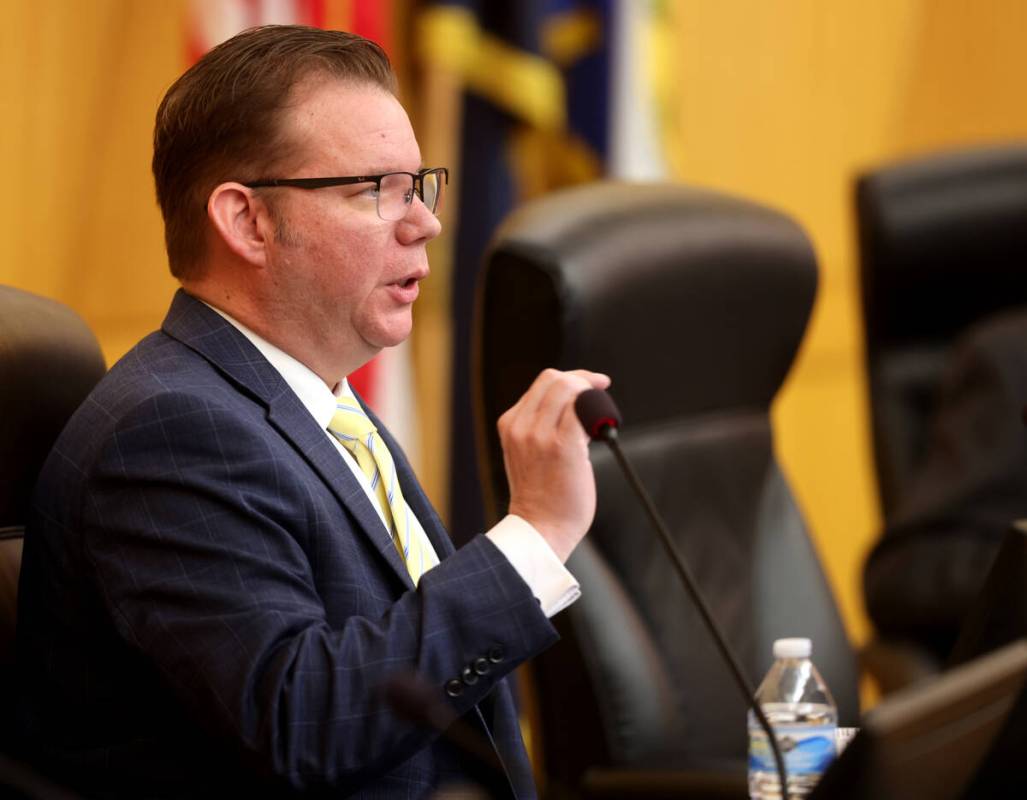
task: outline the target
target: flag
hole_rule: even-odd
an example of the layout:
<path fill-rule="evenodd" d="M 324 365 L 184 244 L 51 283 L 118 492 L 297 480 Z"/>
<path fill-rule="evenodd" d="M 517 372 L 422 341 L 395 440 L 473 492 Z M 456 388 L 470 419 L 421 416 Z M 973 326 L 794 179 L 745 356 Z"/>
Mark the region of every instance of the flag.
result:
<path fill-rule="evenodd" d="M 394 49 L 393 3 L 384 0 L 191 0 L 187 28 L 187 56 L 191 64 L 216 45 L 247 28 L 268 24 L 297 24 L 350 31 L 376 41 L 389 53 Z M 376 358 L 349 376 L 352 385 L 388 427 L 416 468 L 419 460 L 419 440 L 413 372 L 409 346 L 405 343 L 397 347 L 383 350 Z"/>
<path fill-rule="evenodd" d="M 670 177 L 674 141 L 679 141 L 676 131 L 677 70 L 674 61 L 675 43 L 674 39 L 673 6 L 666 0 L 619 0 L 615 7 L 612 34 L 611 98 L 609 124 L 610 145 L 606 169 L 611 177 L 630 180 L 660 180 Z"/>
<path fill-rule="evenodd" d="M 534 0 L 530 2 L 505 3 L 450 0 L 431 3 L 420 13 L 416 37 L 424 69 L 442 68 L 459 78 L 461 95 L 459 163 L 454 165 L 455 196 L 459 199 L 452 256 L 451 295 L 453 331 L 449 497 L 449 529 L 458 545 L 484 529 L 484 517 L 474 436 L 469 363 L 474 289 L 482 255 L 497 225 L 518 203 L 558 187 L 593 179 L 602 175 L 609 142 L 609 29 L 613 0 Z"/>
<path fill-rule="evenodd" d="M 245 29 L 266 24 L 301 24 L 317 27 L 324 26 L 325 0 L 191 0 L 188 13 L 187 38 L 187 53 L 191 64 L 213 47 Z"/>

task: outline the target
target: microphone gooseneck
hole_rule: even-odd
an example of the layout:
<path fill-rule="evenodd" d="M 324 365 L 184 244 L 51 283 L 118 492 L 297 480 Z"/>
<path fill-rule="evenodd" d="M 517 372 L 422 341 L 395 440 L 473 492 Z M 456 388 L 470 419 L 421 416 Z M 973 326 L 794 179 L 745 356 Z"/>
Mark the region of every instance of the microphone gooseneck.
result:
<path fill-rule="evenodd" d="M 580 394 L 575 402 L 575 410 L 585 430 L 593 440 L 605 442 L 609 446 L 629 483 L 637 495 L 671 560 L 679 577 L 697 608 L 722 657 L 729 667 L 737 686 L 766 734 L 773 753 L 779 776 L 783 800 L 789 800 L 786 768 L 777 740 L 762 708 L 755 698 L 755 691 L 746 678 L 737 660 L 719 629 L 689 570 L 672 539 L 668 530 L 653 502 L 619 445 L 618 432 L 622 417 L 611 396 L 602 389 L 590 389 Z"/>

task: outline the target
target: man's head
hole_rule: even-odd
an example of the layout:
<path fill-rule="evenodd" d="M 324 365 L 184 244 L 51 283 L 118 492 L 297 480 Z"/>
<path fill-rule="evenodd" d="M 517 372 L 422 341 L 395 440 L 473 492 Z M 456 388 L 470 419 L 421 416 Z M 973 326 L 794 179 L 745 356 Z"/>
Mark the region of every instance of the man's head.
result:
<path fill-rule="evenodd" d="M 428 275 L 427 242 L 439 233 L 440 223 L 418 195 L 403 191 L 397 207 L 383 182 L 381 206 L 378 180 L 348 180 L 392 173 L 410 173 L 407 186 L 422 188 L 420 150 L 406 113 L 395 97 L 393 78 L 384 55 L 376 45 L 348 34 L 293 27 L 270 27 L 245 32 L 212 51 L 173 86 L 158 113 L 154 165 L 173 273 L 191 293 L 228 313 L 320 375 L 330 386 L 385 347 L 396 345 L 409 335 L 419 282 Z M 347 180 L 317 182 L 319 189 L 308 186 L 310 178 Z"/>
<path fill-rule="evenodd" d="M 210 51 L 171 86 L 158 109 L 154 135 L 153 170 L 159 203 L 165 220 L 165 238 L 172 274 L 181 279 L 195 277 L 202 267 L 206 251 L 206 205 L 212 189 L 226 180 L 251 181 L 273 173 L 287 164 L 294 147 L 281 127 L 284 113 L 292 101 L 295 88 L 315 74 L 357 84 L 366 84 L 394 94 L 396 83 L 387 56 L 377 44 L 354 34 L 295 26 L 268 26 L 243 32 Z"/>

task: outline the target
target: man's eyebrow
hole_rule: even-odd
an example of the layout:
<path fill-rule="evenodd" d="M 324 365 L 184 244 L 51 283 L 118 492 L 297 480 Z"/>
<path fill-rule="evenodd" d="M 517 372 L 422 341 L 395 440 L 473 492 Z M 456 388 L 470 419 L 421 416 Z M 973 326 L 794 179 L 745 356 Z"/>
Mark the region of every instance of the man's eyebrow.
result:
<path fill-rule="evenodd" d="M 392 167 L 388 167 L 376 168 L 372 171 L 360 173 L 366 175 L 375 175 L 399 172 L 407 173 L 408 171 L 394 166 Z M 422 161 L 414 172 L 416 173 L 422 171 L 427 168 Z"/>

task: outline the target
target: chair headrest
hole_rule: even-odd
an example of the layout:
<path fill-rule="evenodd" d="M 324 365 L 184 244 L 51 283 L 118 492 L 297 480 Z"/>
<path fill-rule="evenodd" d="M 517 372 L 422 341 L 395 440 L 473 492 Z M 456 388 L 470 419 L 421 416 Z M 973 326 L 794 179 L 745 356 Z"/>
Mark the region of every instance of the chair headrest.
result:
<path fill-rule="evenodd" d="M 895 164 L 864 174 L 856 182 L 856 198 L 860 238 L 862 289 L 869 351 L 897 344 L 947 341 L 970 323 L 1000 309 L 1027 303 L 1027 283 L 1022 276 L 1027 263 L 1027 143 L 944 153 Z"/>
<path fill-rule="evenodd" d="M 786 375 L 804 331 L 815 294 L 817 275 L 814 253 L 802 230 L 784 215 L 744 200 L 680 185 L 600 182 L 555 193 L 522 207 L 501 226 L 487 254 L 479 283 L 478 368 L 484 371 L 483 387 L 500 387 L 484 400 L 487 413 L 498 413 L 515 401 L 542 367 L 583 367 L 609 372 L 615 381 L 612 391 L 627 420 L 634 423 L 733 408 L 766 409 Z"/>
<path fill-rule="evenodd" d="M 73 412 L 105 372 L 105 363 L 97 340 L 83 321 L 72 311 L 60 303 L 11 287 L 0 286 L 0 410 L 0 528 L 25 524 L 31 491 L 39 471 L 55 440 Z"/>

